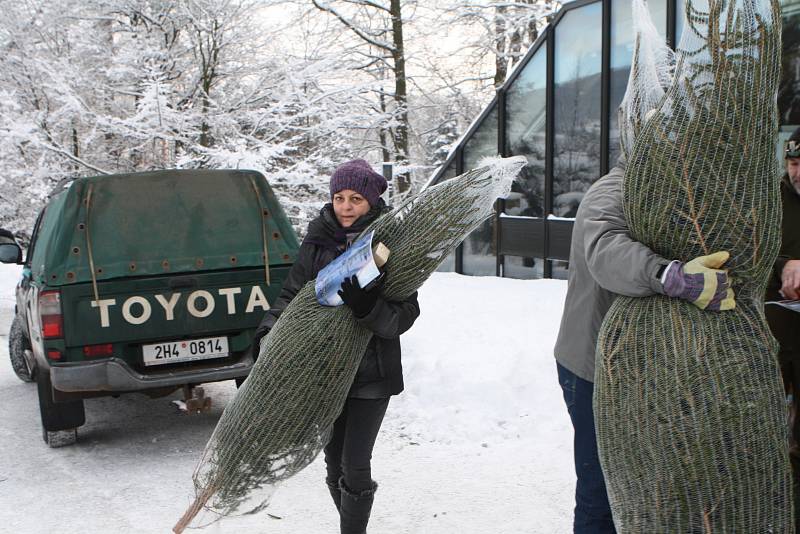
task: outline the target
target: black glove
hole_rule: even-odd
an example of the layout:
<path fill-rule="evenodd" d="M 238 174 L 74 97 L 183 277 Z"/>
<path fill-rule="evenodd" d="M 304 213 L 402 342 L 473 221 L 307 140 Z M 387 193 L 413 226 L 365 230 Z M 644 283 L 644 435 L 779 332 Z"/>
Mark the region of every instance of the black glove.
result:
<path fill-rule="evenodd" d="M 362 318 L 368 315 L 373 309 L 379 297 L 379 290 L 382 280 L 375 284 L 370 284 L 368 289 L 361 288 L 360 283 L 355 275 L 350 278 L 345 278 L 338 293 L 345 304 L 350 307 L 353 313 L 356 318 Z"/>

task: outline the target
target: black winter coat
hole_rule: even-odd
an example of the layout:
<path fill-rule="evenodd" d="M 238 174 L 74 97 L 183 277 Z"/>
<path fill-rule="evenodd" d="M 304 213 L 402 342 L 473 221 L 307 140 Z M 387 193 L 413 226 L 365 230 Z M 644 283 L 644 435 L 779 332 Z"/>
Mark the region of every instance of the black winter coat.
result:
<path fill-rule="evenodd" d="M 410 328 L 420 313 L 416 292 L 406 300 L 397 302 L 385 300 L 380 296 L 373 310 L 365 317 L 355 320 L 374 333 L 370 341 L 361 362 L 348 396 L 352 398 L 374 399 L 387 397 L 400 393 L 404 388 L 402 372 L 401 351 L 399 336 Z M 310 223 L 307 234 L 298 252 L 298 256 L 289 273 L 279 296 L 257 328 L 253 347 L 258 347 L 259 340 L 268 333 L 283 311 L 301 288 L 309 281 L 315 279 L 319 271 L 344 251 L 351 241 L 387 208 L 382 201 L 380 205 L 373 208 L 347 229 L 342 228 L 337 221 L 331 204 L 324 205 L 319 216 Z"/>
<path fill-rule="evenodd" d="M 780 185 L 782 202 L 782 226 L 780 251 L 774 265 L 772 275 L 769 280 L 766 296 L 767 300 L 780 300 L 784 298 L 778 292 L 782 285 L 781 277 L 784 266 L 790 259 L 800 259 L 800 197 L 791 184 L 788 175 L 784 175 Z"/>
<path fill-rule="evenodd" d="M 794 259 L 800 259 L 800 198 L 789 180 L 788 176 L 784 176 L 781 185 L 782 209 L 782 241 L 779 254 L 776 259 L 766 292 L 766 300 L 781 300 L 785 298 L 779 292 L 782 285 L 782 272 L 787 261 Z M 785 362 L 795 360 L 800 352 L 800 315 L 796 312 L 773 305 L 766 305 L 765 314 L 773 335 L 778 341 L 780 345 L 779 358 L 786 383 L 795 380 L 787 371 L 792 368 L 786 366 Z"/>

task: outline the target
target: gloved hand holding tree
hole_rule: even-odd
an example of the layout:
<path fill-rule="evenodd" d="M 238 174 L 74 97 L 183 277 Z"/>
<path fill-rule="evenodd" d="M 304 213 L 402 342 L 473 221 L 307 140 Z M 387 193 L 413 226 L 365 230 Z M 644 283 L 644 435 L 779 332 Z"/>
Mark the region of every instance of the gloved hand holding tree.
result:
<path fill-rule="evenodd" d="M 717 311 L 722 311 L 734 309 L 736 305 L 727 272 L 721 268 L 729 258 L 729 253 L 725 251 L 720 251 L 709 255 L 697 257 L 686 264 L 676 259 L 667 266 L 662 276 L 663 292 L 668 296 L 685 300 L 704 310 Z"/>
<path fill-rule="evenodd" d="M 355 275 L 349 278 L 345 278 L 338 293 L 344 303 L 352 310 L 355 317 L 360 318 L 366 317 L 374 308 L 380 293 L 379 288 L 383 279 L 381 276 L 379 283 L 371 284 L 366 288 L 361 287 L 358 279 Z"/>

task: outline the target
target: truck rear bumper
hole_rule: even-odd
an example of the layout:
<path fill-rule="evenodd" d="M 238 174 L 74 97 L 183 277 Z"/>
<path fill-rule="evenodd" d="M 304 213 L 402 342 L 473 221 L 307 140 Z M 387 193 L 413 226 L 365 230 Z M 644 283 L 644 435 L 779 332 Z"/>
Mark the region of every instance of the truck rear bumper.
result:
<path fill-rule="evenodd" d="M 222 364 L 218 367 L 208 367 L 192 371 L 181 369 L 174 372 L 166 372 L 150 375 L 138 373 L 123 361 L 116 358 L 89 363 L 55 364 L 50 366 L 51 381 L 54 389 L 65 392 L 130 392 L 165 387 L 214 382 L 247 376 L 254 362 L 250 355 L 245 355 L 239 362 Z"/>

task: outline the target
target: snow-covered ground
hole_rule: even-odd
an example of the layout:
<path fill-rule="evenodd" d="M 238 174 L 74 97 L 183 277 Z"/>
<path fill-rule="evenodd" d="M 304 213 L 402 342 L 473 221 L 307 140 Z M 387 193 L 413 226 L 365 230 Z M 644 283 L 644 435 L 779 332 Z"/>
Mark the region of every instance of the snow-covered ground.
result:
<path fill-rule="evenodd" d="M 557 382 L 552 352 L 567 283 L 553 280 L 526 281 L 436 273 L 420 291 L 421 318 L 403 338 L 406 391 L 392 400 L 373 456 L 373 475 L 380 482 L 369 530 L 371 534 L 567 533 L 571 530 L 574 483 L 571 427 Z M 0 531 L 20 533 L 167 533 L 192 499 L 191 473 L 221 412 L 236 390 L 232 381 L 205 386 L 215 405 L 210 413 L 188 416 L 177 411 L 171 400 L 180 396 L 156 399 L 138 395 L 86 400 L 86 425 L 80 429 L 77 446 L 51 450 L 42 442 L 35 385 L 19 382 L 9 366 L 6 337 L 13 312 L 13 290 L 20 268 L 0 265 L 0 456 Z M 337 518 L 324 483 L 324 463 L 320 457 L 310 467 L 279 488 L 267 513 L 224 521 L 199 532 L 241 532 L 287 534 L 325 534 L 338 532 Z"/>

